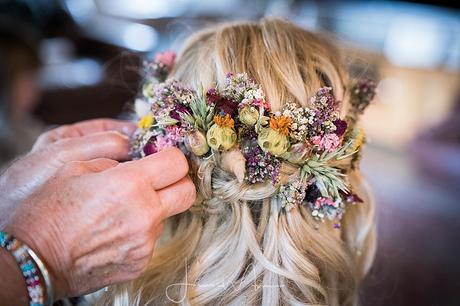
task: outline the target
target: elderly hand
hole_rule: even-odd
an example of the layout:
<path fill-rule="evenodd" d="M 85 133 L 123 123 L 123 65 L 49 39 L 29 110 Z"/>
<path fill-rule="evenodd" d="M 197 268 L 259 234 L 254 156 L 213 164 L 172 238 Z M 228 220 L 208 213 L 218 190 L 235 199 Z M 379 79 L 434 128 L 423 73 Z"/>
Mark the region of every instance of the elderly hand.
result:
<path fill-rule="evenodd" d="M 33 148 L 32 152 L 13 163 L 0 177 L 0 229 L 5 224 L 17 205 L 29 196 L 53 175 L 64 164 L 71 161 L 83 161 L 98 158 L 108 158 L 120 161 L 128 159 L 129 143 L 129 137 L 135 129 L 135 125 L 129 122 L 109 119 L 97 119 L 82 122 L 71 125 L 65 125 L 47 132 L 40 136 Z"/>
<path fill-rule="evenodd" d="M 79 295 L 115 283 L 134 279 L 144 271 L 151 256 L 155 242 L 161 231 L 163 219 L 188 209 L 195 200 L 195 187 L 187 175 L 188 165 L 183 154 L 177 148 L 170 148 L 140 160 L 122 163 L 103 158 L 88 161 L 68 162 L 57 171 L 54 176 L 19 206 L 6 227 L 6 231 L 22 240 L 38 253 L 49 268 L 58 297 Z"/>

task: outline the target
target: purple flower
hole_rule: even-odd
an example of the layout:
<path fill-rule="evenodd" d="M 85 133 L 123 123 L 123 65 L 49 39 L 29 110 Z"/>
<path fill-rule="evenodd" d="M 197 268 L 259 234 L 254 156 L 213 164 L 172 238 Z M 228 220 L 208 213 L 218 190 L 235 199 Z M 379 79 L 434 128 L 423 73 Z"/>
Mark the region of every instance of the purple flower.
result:
<path fill-rule="evenodd" d="M 339 119 L 338 119 L 333 122 L 333 123 L 336 127 L 335 134 L 340 137 L 341 136 L 345 133 L 346 130 L 348 125 L 346 121 Z"/>
<path fill-rule="evenodd" d="M 218 100 L 215 105 L 216 112 L 222 114 L 228 114 L 233 118 L 237 116 L 238 112 L 238 104 L 230 100 L 223 98 L 219 100 Z"/>
<path fill-rule="evenodd" d="M 216 113 L 223 115 L 228 114 L 232 117 L 235 118 L 238 112 L 238 104 L 231 100 L 223 97 L 219 94 L 215 88 L 212 88 L 207 91 L 206 95 L 208 103 L 209 104 L 215 106 Z"/>
<path fill-rule="evenodd" d="M 155 145 L 154 142 L 150 142 L 150 141 L 144 146 L 143 151 L 146 156 L 159 152 Z"/>
<path fill-rule="evenodd" d="M 357 114 L 362 114 L 365 108 L 369 105 L 373 99 L 376 93 L 376 89 L 377 85 L 374 81 L 367 79 L 362 79 L 355 81 L 351 89 L 351 101 L 352 111 Z"/>
<path fill-rule="evenodd" d="M 211 88 L 206 92 L 206 96 L 208 104 L 213 106 L 215 105 L 217 101 L 221 99 L 221 96 L 220 96 L 215 88 Z"/>
<path fill-rule="evenodd" d="M 276 157 L 267 152 L 262 151 L 259 146 L 253 145 L 245 148 L 243 152 L 246 162 L 247 175 L 246 177 L 249 182 L 253 184 L 261 182 L 264 182 L 269 179 L 271 180 L 272 184 L 276 184 L 278 180 L 281 163 Z"/>
<path fill-rule="evenodd" d="M 332 88 L 328 87 L 322 87 L 316 92 L 315 96 L 314 96 L 310 98 L 310 103 L 315 109 L 319 110 L 323 113 L 330 114 L 335 110 L 336 106 L 336 102 L 334 97 L 332 93 Z"/>
<path fill-rule="evenodd" d="M 181 113 L 191 113 L 191 109 L 187 106 L 183 104 L 176 104 L 175 103 L 174 108 L 170 113 L 170 117 L 179 121 L 181 120 L 180 112 Z"/>
<path fill-rule="evenodd" d="M 346 193 L 344 194 L 345 200 L 348 203 L 354 204 L 359 203 L 363 203 L 363 201 L 357 194 L 353 193 Z"/>
<path fill-rule="evenodd" d="M 310 185 L 309 185 L 306 191 L 306 194 L 305 201 L 309 203 L 315 203 L 317 199 L 321 197 L 321 193 L 316 184 L 312 184 Z"/>

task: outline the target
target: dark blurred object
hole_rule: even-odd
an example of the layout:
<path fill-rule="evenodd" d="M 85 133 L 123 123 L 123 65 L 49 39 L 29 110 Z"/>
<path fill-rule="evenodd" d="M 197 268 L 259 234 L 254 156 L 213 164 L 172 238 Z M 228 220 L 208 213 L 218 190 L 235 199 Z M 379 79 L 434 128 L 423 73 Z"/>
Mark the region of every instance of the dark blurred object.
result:
<path fill-rule="evenodd" d="M 49 31 L 55 29 L 59 29 L 59 24 L 61 24 L 64 15 L 58 13 L 60 10 L 59 1 L 55 0 L 0 0 L 0 12 L 1 20 L 5 23 L 9 23 L 13 22 L 13 24 L 21 23 L 29 27 L 25 33 L 29 34 L 34 31 L 37 34 L 45 34 Z"/>
<path fill-rule="evenodd" d="M 65 124 L 72 123 L 77 121 L 101 117 L 120 117 L 132 103 L 138 90 L 140 60 L 138 56 L 132 54 L 113 57 L 104 67 L 104 78 L 100 83 L 94 86 L 89 86 L 73 88 L 58 88 L 44 92 L 41 103 L 34 113 L 45 122 L 51 124 Z"/>
<path fill-rule="evenodd" d="M 406 1 L 401 1 L 404 2 L 414 3 L 423 4 L 437 6 L 455 9 L 460 9 L 460 3 L 455 1 L 441 0 L 443 1 L 430 0 L 420 1 L 422 0 L 414 1 L 404 0 Z"/>
<path fill-rule="evenodd" d="M 37 101 L 39 95 L 39 91 L 36 77 L 36 73 L 40 65 L 40 60 L 37 53 L 38 35 L 33 29 L 24 23 L 6 17 L 0 19 L 0 132 L 0 140 L 1 144 L 0 155 L 0 167 L 18 155 L 27 152 L 41 130 L 38 125 L 30 115 Z"/>

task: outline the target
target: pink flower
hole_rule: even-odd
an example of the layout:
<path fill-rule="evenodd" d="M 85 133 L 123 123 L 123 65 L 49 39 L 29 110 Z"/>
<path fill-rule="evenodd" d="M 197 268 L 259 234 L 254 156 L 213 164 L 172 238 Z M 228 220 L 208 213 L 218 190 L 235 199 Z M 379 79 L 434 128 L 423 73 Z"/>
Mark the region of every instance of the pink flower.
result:
<path fill-rule="evenodd" d="M 184 139 L 184 129 L 178 126 L 174 125 L 170 126 L 167 126 L 166 129 L 166 137 L 172 141 L 176 144 L 178 142 L 182 142 Z"/>
<path fill-rule="evenodd" d="M 154 146 L 158 152 L 168 147 L 178 146 L 177 145 L 177 144 L 184 141 L 184 131 L 181 127 L 177 126 L 173 125 L 175 126 L 167 126 L 165 129 L 165 135 L 160 135 L 156 136 L 156 138 L 154 142 Z"/>
<path fill-rule="evenodd" d="M 157 136 L 154 144 L 158 152 L 166 148 L 175 146 L 175 145 L 174 141 L 173 141 L 166 136 L 158 135 L 160 136 Z"/>
<path fill-rule="evenodd" d="M 164 51 L 166 52 L 161 52 L 156 54 L 154 59 L 156 63 L 157 62 L 160 63 L 170 68 L 174 65 L 176 57 L 176 53 L 172 51 Z"/>
<path fill-rule="evenodd" d="M 337 205 L 332 199 L 323 197 L 319 197 L 315 202 L 315 208 L 319 209 L 324 206 L 326 205 L 330 206 L 337 207 Z"/>
<path fill-rule="evenodd" d="M 328 152 L 332 152 L 336 150 L 340 145 L 340 141 L 339 137 L 335 134 L 326 134 L 322 136 L 315 136 L 311 138 L 311 142 L 315 145 L 319 146 L 320 149 Z"/>
<path fill-rule="evenodd" d="M 254 106 L 263 107 L 266 111 L 270 111 L 270 106 L 269 102 L 264 99 L 254 99 L 252 103 Z"/>
<path fill-rule="evenodd" d="M 245 107 L 246 106 L 259 107 L 263 107 L 265 111 L 270 111 L 270 106 L 269 102 L 264 99 L 244 99 L 239 103 L 238 107 L 241 109 Z"/>
<path fill-rule="evenodd" d="M 316 145 L 320 146 L 322 138 L 320 137 L 322 136 L 315 136 L 311 138 L 311 142 L 315 145 Z"/>

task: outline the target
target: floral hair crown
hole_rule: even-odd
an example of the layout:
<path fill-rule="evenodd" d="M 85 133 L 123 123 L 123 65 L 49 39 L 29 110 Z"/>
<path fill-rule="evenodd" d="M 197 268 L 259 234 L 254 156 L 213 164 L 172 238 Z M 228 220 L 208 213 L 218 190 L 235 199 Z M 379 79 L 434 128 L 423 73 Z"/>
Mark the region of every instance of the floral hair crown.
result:
<path fill-rule="evenodd" d="M 347 172 L 356 167 L 364 137 L 363 130 L 355 126 L 357 119 L 374 97 L 376 85 L 371 81 L 358 81 L 353 84 L 351 92 L 351 108 L 347 117 L 342 120 L 339 115 L 338 106 L 330 87 L 322 87 L 309 99 L 307 108 L 289 102 L 278 112 L 272 112 L 260 86 L 245 73 L 236 74 L 228 73 L 222 86 L 216 86 L 205 91 L 202 87 L 196 91 L 173 79 L 166 79 L 174 64 L 175 54 L 171 52 L 158 53 L 154 60 L 145 64 L 146 78 L 142 88 L 142 93 L 135 103 L 136 112 L 139 118 L 137 131 L 132 142 L 132 156 L 138 158 L 157 152 L 167 147 L 177 146 L 185 152 L 205 159 L 217 155 L 221 158 L 220 164 L 223 169 L 234 174 L 239 183 L 255 184 L 270 183 L 277 188 L 277 194 L 283 210 L 287 211 L 299 205 L 305 205 L 316 220 L 333 219 L 337 228 L 347 205 L 363 202 L 352 190 L 347 180 Z M 285 176 L 283 168 L 287 166 L 296 169 Z"/>

